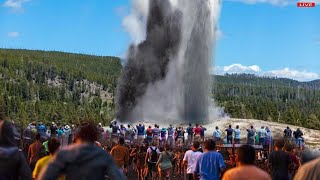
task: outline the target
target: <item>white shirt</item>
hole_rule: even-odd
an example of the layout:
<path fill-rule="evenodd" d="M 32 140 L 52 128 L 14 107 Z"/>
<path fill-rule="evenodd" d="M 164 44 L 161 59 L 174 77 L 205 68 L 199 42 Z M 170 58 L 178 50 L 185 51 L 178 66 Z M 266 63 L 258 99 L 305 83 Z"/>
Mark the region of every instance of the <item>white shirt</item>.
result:
<path fill-rule="evenodd" d="M 156 150 L 157 154 L 160 154 L 160 152 L 159 148 L 156 147 L 154 146 L 152 146 L 147 149 L 147 153 L 151 155 L 152 152 L 151 147 L 154 151 L 155 149 L 156 148 L 157 148 Z"/>
<path fill-rule="evenodd" d="M 194 167 L 195 169 L 196 162 L 199 156 L 199 155 L 203 154 L 201 152 L 197 151 L 196 152 L 192 150 L 188 150 L 185 154 L 184 159 L 183 157 L 183 161 L 187 161 L 188 165 L 187 163 L 187 174 L 192 174 L 194 171 Z"/>

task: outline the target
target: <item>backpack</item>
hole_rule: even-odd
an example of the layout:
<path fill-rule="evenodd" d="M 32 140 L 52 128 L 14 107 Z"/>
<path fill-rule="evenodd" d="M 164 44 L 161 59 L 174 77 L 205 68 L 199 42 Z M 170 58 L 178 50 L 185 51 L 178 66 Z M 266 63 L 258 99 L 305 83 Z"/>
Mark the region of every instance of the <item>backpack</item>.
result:
<path fill-rule="evenodd" d="M 151 151 L 152 149 L 150 161 L 153 162 L 157 162 L 158 160 L 157 147 L 154 149 L 153 150 L 150 146 Z"/>

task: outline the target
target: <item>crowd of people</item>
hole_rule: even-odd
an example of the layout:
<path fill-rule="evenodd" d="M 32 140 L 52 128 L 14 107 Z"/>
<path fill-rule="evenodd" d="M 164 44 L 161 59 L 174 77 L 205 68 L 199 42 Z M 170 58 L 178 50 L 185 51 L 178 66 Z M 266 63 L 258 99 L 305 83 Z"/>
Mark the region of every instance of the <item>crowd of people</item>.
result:
<path fill-rule="evenodd" d="M 293 132 L 288 126 L 284 131 L 284 137 L 273 142 L 270 128 L 263 126 L 257 130 L 252 126 L 245 131 L 247 139 L 242 138 L 240 127 L 236 125 L 234 130 L 230 124 L 223 133 L 217 126 L 210 137 L 205 135 L 206 128 L 198 124 L 190 124 L 185 128 L 181 126 L 162 128 L 158 125 L 146 126 L 141 122 L 135 126 L 131 125 L 119 125 L 117 121 L 113 121 L 108 128 L 103 128 L 101 124 L 96 125 L 86 122 L 76 126 L 63 125 L 59 127 L 54 123 L 47 127 L 41 123 L 30 123 L 27 129 L 35 134 L 33 143 L 29 145 L 27 149 L 22 149 L 18 147 L 14 139 L 14 125 L 0 117 L 0 180 L 7 179 L 42 179 L 46 180 L 83 179 L 163 179 L 212 180 L 221 179 L 225 180 L 238 179 L 293 179 L 297 180 L 304 179 L 317 179 L 320 175 L 318 151 L 312 151 L 303 150 L 303 132 L 299 129 Z M 239 144 L 235 151 L 228 152 L 230 156 L 225 156 L 221 148 L 223 144 Z M 258 155 L 254 145 L 260 145 L 262 149 L 267 151 L 269 145 L 275 149 L 262 158 Z M 257 164 L 261 160 L 267 164 L 267 168 L 262 168 Z M 233 156 L 235 164 L 229 161 Z"/>

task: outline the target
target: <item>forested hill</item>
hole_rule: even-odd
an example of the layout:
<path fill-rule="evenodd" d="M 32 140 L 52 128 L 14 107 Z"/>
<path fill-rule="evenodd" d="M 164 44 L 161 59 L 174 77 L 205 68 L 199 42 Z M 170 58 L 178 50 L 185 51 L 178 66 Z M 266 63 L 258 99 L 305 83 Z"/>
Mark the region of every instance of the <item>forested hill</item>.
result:
<path fill-rule="evenodd" d="M 119 58 L 113 57 L 85 55 L 59 52 L 27 50 L 0 49 L 0 112 L 4 113 L 23 125 L 31 121 L 36 121 L 64 123 L 76 123 L 85 118 L 95 119 L 97 121 L 106 123 L 114 118 L 114 98 L 115 90 L 122 66 Z M 231 117 L 257 119 L 287 123 L 316 129 L 320 129 L 320 80 L 309 82 L 300 82 L 288 79 L 263 77 L 247 74 L 215 76 L 212 91 L 212 95 Z"/>
<path fill-rule="evenodd" d="M 57 52 L 26 50 L 0 49 L 0 111 L 8 115 L 13 119 L 20 122 L 24 125 L 28 122 L 35 121 L 69 123 L 76 123 L 84 118 L 92 118 L 104 122 L 110 121 L 113 117 L 114 111 L 114 104 L 113 97 L 118 77 L 121 70 L 121 63 L 119 58 L 113 57 L 92 56 L 88 55 Z"/>
<path fill-rule="evenodd" d="M 251 119 L 258 119 L 292 124 L 316 129 L 320 129 L 320 81 L 318 80 L 307 82 L 299 82 L 294 80 L 281 78 L 259 77 L 249 74 L 231 74 L 233 75 L 217 76 L 215 78 L 215 83 L 212 90 L 215 98 L 218 102 L 220 106 L 224 107 L 226 112 L 230 114 L 231 117 Z"/>

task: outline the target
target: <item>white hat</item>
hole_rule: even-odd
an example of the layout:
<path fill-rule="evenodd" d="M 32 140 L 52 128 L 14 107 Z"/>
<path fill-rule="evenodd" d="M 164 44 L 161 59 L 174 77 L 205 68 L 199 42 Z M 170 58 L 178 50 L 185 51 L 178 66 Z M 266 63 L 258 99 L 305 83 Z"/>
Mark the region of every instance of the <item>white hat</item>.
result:
<path fill-rule="evenodd" d="M 65 125 L 65 129 L 69 129 L 71 128 L 67 125 Z"/>

